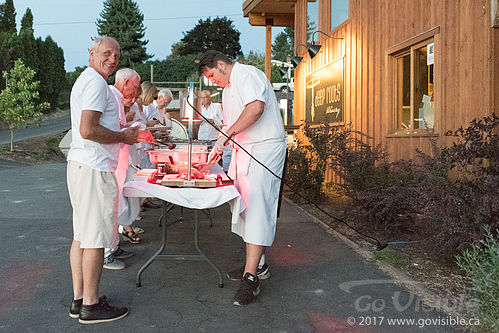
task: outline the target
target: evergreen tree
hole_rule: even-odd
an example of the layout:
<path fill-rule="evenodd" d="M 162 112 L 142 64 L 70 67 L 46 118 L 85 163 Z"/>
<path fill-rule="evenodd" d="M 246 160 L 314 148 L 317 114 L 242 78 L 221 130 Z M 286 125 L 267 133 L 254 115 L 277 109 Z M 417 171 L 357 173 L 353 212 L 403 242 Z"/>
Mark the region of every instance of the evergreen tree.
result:
<path fill-rule="evenodd" d="M 12 70 L 3 72 L 3 76 L 7 82 L 7 87 L 0 94 L 0 119 L 4 120 L 7 124 L 11 133 L 11 151 L 13 151 L 14 131 L 18 127 L 26 125 L 29 120 L 41 121 L 42 110 L 48 109 L 49 103 L 38 103 L 39 96 L 38 89 L 40 82 L 33 80 L 35 72 L 24 64 L 21 59 L 16 60 Z"/>
<path fill-rule="evenodd" d="M 0 4 L 0 33 L 4 32 L 9 33 L 17 33 L 16 24 L 16 14 L 14 5 L 12 0 L 6 0 L 4 4 Z"/>
<path fill-rule="evenodd" d="M 26 33 L 33 35 L 34 30 L 33 27 L 33 16 L 31 11 L 29 7 L 28 6 L 25 13 L 22 18 L 21 23 L 21 27 L 19 33 L 19 34 Z"/>
<path fill-rule="evenodd" d="M 209 18 L 205 20 L 200 19 L 195 27 L 185 33 L 181 41 L 183 45 L 179 45 L 179 54 L 182 55 L 201 53 L 211 49 L 217 50 L 225 54 L 230 58 L 235 59 L 242 55 L 240 42 L 239 44 L 240 32 L 233 26 L 233 21 L 225 17 L 218 17 L 214 19 Z"/>
<path fill-rule="evenodd" d="M 36 44 L 34 36 L 33 23 L 33 16 L 30 9 L 28 7 L 21 21 L 21 27 L 19 31 L 19 40 L 21 47 L 23 55 L 22 56 L 23 62 L 37 73 L 38 73 L 40 68 L 39 63 L 37 57 L 37 51 Z"/>
<path fill-rule="evenodd" d="M 100 14 L 101 18 L 97 20 L 97 30 L 100 36 L 109 36 L 115 38 L 120 44 L 121 51 L 119 67 L 133 67 L 133 64 L 141 63 L 153 57 L 147 54 L 145 47 L 149 41 L 143 39 L 145 35 L 145 28 L 143 24 L 144 17 L 138 7 L 137 3 L 131 0 L 105 0 L 103 10 Z"/>
<path fill-rule="evenodd" d="M 22 46 L 21 42 L 16 33 L 9 33 L 5 32 L 0 34 L 2 43 L 0 47 L 0 68 L 2 71 L 13 69 L 15 60 L 23 57 L 23 53 Z M 4 88 L 6 83 L 0 81 L 0 88 Z"/>
<path fill-rule="evenodd" d="M 47 36 L 44 42 L 40 37 L 36 39 L 37 55 L 39 65 L 38 66 L 39 70 L 36 74 L 35 79 L 40 81 L 41 85 L 39 90 L 40 100 L 48 102 L 53 109 L 57 106 L 58 98 L 61 91 L 67 87 L 66 74 L 64 67 L 64 55 L 63 51 L 51 37 Z"/>
<path fill-rule="evenodd" d="M 281 61 L 286 61 L 288 54 L 291 58 L 294 54 L 293 52 L 294 46 L 294 32 L 293 28 L 287 27 L 285 30 L 277 35 L 272 46 L 272 55 L 273 59 Z"/>

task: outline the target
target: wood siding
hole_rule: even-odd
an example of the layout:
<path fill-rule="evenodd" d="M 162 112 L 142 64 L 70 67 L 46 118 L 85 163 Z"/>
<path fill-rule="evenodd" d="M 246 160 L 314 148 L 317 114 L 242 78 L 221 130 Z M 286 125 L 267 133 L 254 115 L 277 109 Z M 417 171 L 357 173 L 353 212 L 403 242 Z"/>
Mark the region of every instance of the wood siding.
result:
<path fill-rule="evenodd" d="M 323 30 L 331 36 L 344 37 L 344 41 L 317 34 L 323 49 L 313 60 L 304 54 L 304 47 L 297 50 L 304 59 L 295 71 L 295 124 L 301 124 L 305 118 L 305 83 L 306 75 L 332 62 L 340 57 L 345 56 L 344 69 L 344 104 L 345 124 L 351 123 L 355 129 L 361 131 L 373 139 L 371 143 L 385 145 L 392 160 L 413 157 L 417 147 L 429 153 L 430 144 L 428 135 L 393 135 L 393 95 L 395 91 L 392 85 L 389 50 L 425 32 L 438 32 L 434 36 L 435 50 L 435 133 L 438 142 L 448 144 L 450 139 L 442 135 L 448 130 L 454 130 L 467 124 L 470 120 L 497 112 L 498 104 L 497 61 L 499 29 L 491 27 L 491 0 L 349 0 L 349 19 L 333 31 Z M 306 26 L 303 13 L 295 13 L 295 32 L 302 40 Z M 328 22 L 318 22 L 322 29 L 330 26 Z M 329 181 L 335 181 L 329 171 L 327 175 Z M 330 21 L 330 15 L 320 15 Z M 319 8 L 330 8 L 325 3 Z M 303 138 L 302 134 L 298 132 L 297 137 Z"/>

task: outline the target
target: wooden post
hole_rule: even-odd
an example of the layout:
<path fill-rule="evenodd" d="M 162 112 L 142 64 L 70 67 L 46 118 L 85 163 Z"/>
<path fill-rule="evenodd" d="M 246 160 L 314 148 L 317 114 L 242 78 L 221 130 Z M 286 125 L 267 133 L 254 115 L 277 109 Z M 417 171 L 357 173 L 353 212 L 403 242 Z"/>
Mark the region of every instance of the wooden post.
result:
<path fill-rule="evenodd" d="M 266 39 L 265 60 L 265 73 L 269 81 L 271 80 L 271 57 L 272 35 L 272 31 L 273 19 L 271 18 L 266 18 Z"/>
<path fill-rule="evenodd" d="M 295 24 L 294 22 L 295 30 L 294 28 L 295 38 L 294 44 L 295 50 L 295 54 L 302 56 L 306 51 L 304 47 L 298 48 L 298 45 L 301 44 L 307 45 L 307 38 L 306 34 L 307 26 L 307 0 L 297 0 L 295 4 Z"/>

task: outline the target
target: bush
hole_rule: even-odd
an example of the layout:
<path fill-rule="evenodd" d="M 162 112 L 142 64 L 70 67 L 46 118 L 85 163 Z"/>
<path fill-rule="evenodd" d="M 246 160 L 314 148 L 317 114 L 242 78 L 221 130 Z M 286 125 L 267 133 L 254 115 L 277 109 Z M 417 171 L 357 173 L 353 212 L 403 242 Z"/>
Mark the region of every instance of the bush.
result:
<path fill-rule="evenodd" d="M 415 232 L 418 239 L 430 237 L 432 241 L 429 245 L 439 252 L 452 256 L 480 237 L 481 225 L 486 224 L 499 229 L 499 153 L 498 138 L 495 130 L 499 121 L 498 117 L 493 114 L 480 120 L 475 119 L 470 122 L 469 126 L 447 134 L 456 137 L 455 142 L 451 146 L 442 148 L 432 141 L 433 152 L 431 156 L 418 151 L 416 158 L 388 163 L 386 151 L 380 146 L 373 147 L 368 143 L 370 139 L 365 134 L 352 130 L 351 126 L 335 127 L 325 124 L 313 127 L 305 123 L 304 130 L 310 144 L 303 146 L 303 154 L 317 157 L 313 160 L 317 165 L 317 172 L 325 169 L 326 164 L 343 180 L 337 186 L 349 197 L 351 206 L 350 212 L 359 221 L 367 221 L 372 228 L 393 231 Z"/>
<path fill-rule="evenodd" d="M 456 257 L 457 263 L 462 270 L 465 271 L 471 282 L 472 287 L 469 291 L 469 296 L 473 299 L 477 301 L 476 307 L 471 309 L 473 317 L 479 319 L 481 327 L 484 330 L 495 332 L 499 332 L 499 242 L 497 238 L 499 234 L 493 235 L 488 226 L 483 227 L 485 234 L 485 238 L 478 243 L 473 244 L 470 249 L 466 250 L 460 255 Z"/>
<path fill-rule="evenodd" d="M 294 190 L 299 192 L 305 199 L 316 202 L 322 200 L 324 196 L 323 187 L 325 167 L 322 163 L 318 163 L 317 158 L 312 156 L 305 147 L 301 146 L 299 143 L 296 145 L 288 147 L 288 157 L 285 178 L 286 183 Z M 295 200 L 300 196 L 294 193 L 290 196 Z"/>
<path fill-rule="evenodd" d="M 481 120 L 473 119 L 468 126 L 446 134 L 456 137 L 456 141 L 449 147 L 440 149 L 434 144 L 434 158 L 418 152 L 423 162 L 421 170 L 424 176 L 419 186 L 419 192 L 422 198 L 427 204 L 422 212 L 424 219 L 440 228 L 438 236 L 439 240 L 437 248 L 446 252 L 459 251 L 480 237 L 482 224 L 489 225 L 493 228 L 499 228 L 499 154 L 498 138 L 495 132 L 499 118 L 494 114 Z"/>

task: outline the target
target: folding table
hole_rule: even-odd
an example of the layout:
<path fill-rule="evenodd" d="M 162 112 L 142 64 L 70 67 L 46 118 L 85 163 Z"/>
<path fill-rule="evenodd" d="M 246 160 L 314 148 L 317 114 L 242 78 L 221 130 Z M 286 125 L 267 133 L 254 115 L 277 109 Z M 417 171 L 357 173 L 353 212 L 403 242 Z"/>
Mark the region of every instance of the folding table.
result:
<path fill-rule="evenodd" d="M 223 288 L 223 277 L 219 268 L 204 253 L 199 247 L 198 240 L 198 210 L 200 210 L 217 207 L 227 202 L 231 205 L 232 215 L 232 222 L 236 223 L 240 214 L 245 208 L 244 204 L 237 189 L 232 185 L 210 188 L 175 188 L 158 185 L 142 181 L 131 181 L 126 183 L 123 188 L 123 195 L 126 197 L 155 197 L 162 200 L 162 210 L 163 216 L 162 231 L 162 242 L 160 247 L 144 264 L 140 269 L 136 278 L 136 286 L 141 287 L 141 276 L 144 270 L 156 259 L 178 260 L 189 261 L 196 260 L 206 261 L 217 271 L 219 278 L 219 287 Z M 194 226 L 194 242 L 197 253 L 188 255 L 182 254 L 166 254 L 167 240 L 167 228 L 177 222 L 167 223 L 166 216 L 174 205 L 195 209 Z"/>

